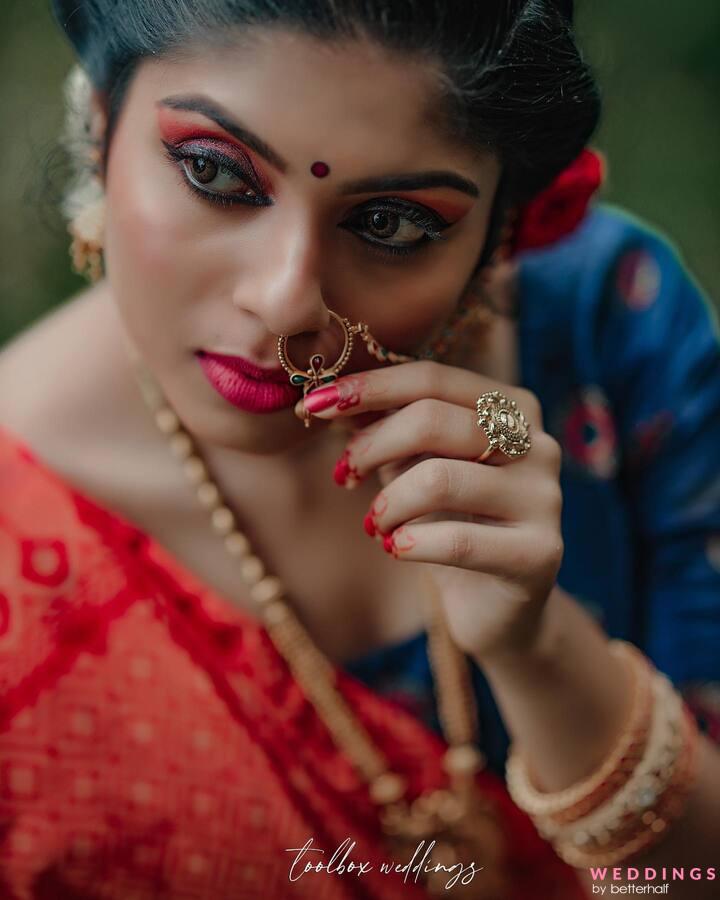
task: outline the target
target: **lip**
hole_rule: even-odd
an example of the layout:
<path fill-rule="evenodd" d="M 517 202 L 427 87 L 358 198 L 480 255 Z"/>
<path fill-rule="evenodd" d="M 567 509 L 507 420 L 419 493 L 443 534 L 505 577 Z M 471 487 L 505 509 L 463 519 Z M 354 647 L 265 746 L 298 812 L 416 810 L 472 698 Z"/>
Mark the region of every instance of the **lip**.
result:
<path fill-rule="evenodd" d="M 202 358 L 211 358 L 240 372 L 255 380 L 262 381 L 271 381 L 277 383 L 288 383 L 288 374 L 280 367 L 268 368 L 259 366 L 238 355 L 202 350 L 198 350 L 197 355 Z"/>
<path fill-rule="evenodd" d="M 289 375 L 281 368 L 262 368 L 241 357 L 199 350 L 195 355 L 209 383 L 223 398 L 236 407 L 245 411 L 259 413 L 267 413 L 294 406 L 300 395 L 300 391 L 289 383 Z"/>

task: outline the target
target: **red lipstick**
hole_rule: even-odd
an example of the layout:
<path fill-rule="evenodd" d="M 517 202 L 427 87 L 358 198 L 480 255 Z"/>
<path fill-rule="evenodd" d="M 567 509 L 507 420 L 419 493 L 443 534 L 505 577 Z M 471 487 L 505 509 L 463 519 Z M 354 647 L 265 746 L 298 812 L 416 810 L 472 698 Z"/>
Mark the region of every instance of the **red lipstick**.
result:
<path fill-rule="evenodd" d="M 223 398 L 236 407 L 245 411 L 259 413 L 267 413 L 294 406 L 300 397 L 300 393 L 298 389 L 289 384 L 289 376 L 282 368 L 269 369 L 256 366 L 241 357 L 214 353 L 198 350 L 196 356 L 205 375 L 211 385 Z"/>

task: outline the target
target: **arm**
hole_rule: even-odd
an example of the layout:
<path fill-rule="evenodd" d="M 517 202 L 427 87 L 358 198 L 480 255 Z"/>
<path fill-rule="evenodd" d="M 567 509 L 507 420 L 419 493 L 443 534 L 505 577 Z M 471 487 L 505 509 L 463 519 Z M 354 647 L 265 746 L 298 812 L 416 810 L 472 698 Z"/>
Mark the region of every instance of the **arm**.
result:
<path fill-rule="evenodd" d="M 617 740 L 627 713 L 628 694 L 624 668 L 608 650 L 607 638 L 581 606 L 559 588 L 554 590 L 548 602 L 542 628 L 534 648 L 521 654 L 509 653 L 490 660 L 481 661 L 512 738 L 531 765 L 538 787 L 549 791 L 561 790 L 596 770 Z M 636 867 L 705 867 L 714 865 L 720 843 L 720 752 L 706 737 L 701 738 L 698 775 L 683 818 L 659 845 L 619 866 L 625 874 L 628 865 Z M 672 884 L 672 896 L 678 900 L 710 900 L 717 897 L 717 882 L 705 880 Z M 582 873 L 590 885 L 590 873 Z"/>
<path fill-rule="evenodd" d="M 692 709 L 711 721 L 712 684 L 720 684 L 720 565 L 716 554 L 720 527 L 720 349 L 715 322 L 702 296 L 666 243 L 641 232 L 611 268 L 598 316 L 596 367 L 610 400 L 622 449 L 621 482 L 635 529 L 638 566 L 636 604 L 642 626 L 635 639 L 654 663 L 687 695 Z M 553 792 L 567 787 L 596 769 L 618 738 L 629 709 L 625 669 L 609 651 L 605 635 L 571 597 L 556 589 L 550 597 L 536 641 L 526 652 L 480 659 L 513 737 L 541 789 Z M 621 868 L 710 866 L 720 844 L 720 752 L 706 736 L 700 741 L 698 777 L 683 818 L 655 848 L 628 860 Z M 673 883 L 671 891 L 675 898 L 715 897 L 718 889 L 713 880 L 691 881 Z M 632 268 L 643 276 L 645 282 L 632 284 Z"/>
<path fill-rule="evenodd" d="M 369 475 L 390 470 L 365 519 L 365 529 L 399 562 L 431 564 L 427 571 L 438 591 L 451 636 L 488 674 L 510 729 L 547 789 L 573 784 L 603 761 L 623 725 L 627 688 L 604 636 L 573 601 L 554 589 L 563 550 L 561 529 L 560 446 L 544 429 L 538 399 L 525 389 L 505 385 L 465 369 L 424 361 L 347 376 L 306 396 L 297 409 L 326 420 L 380 411 L 386 415 L 352 436 L 336 470 L 338 483 L 350 488 Z M 593 367 L 610 397 L 625 444 L 630 445 L 636 422 L 654 411 L 647 404 L 657 397 L 676 406 L 675 425 L 651 464 L 646 461 L 627 492 L 628 504 L 641 544 L 638 555 L 637 606 L 646 613 L 645 632 L 637 643 L 673 681 L 713 677 L 713 637 L 720 637 L 720 571 L 704 562 L 704 543 L 719 514 L 716 503 L 710 512 L 687 503 L 719 476 L 715 448 L 720 445 L 720 353 L 701 301 L 679 265 L 673 261 L 658 323 L 651 305 L 609 304 L 582 322 L 581 338 L 599 359 Z M 488 444 L 474 410 L 478 397 L 494 390 L 516 401 L 532 427 L 532 450 L 514 459 L 499 457 L 482 466 Z M 702 795 L 712 809 L 717 805 L 703 747 Z M 681 348 L 669 365 L 662 364 L 669 348 Z M 639 308 L 651 318 L 638 323 L 634 317 Z"/>

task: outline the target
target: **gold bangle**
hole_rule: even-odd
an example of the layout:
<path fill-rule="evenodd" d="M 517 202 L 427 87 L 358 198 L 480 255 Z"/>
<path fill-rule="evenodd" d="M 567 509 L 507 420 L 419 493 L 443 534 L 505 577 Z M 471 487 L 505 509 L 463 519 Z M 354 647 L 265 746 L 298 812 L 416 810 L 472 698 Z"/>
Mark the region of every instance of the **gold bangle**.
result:
<path fill-rule="evenodd" d="M 681 816 L 695 776 L 698 729 L 693 715 L 666 677 L 654 669 L 641 653 L 625 642 L 612 641 L 613 653 L 624 655 L 635 668 L 634 694 L 628 726 L 608 758 L 592 776 L 565 790 L 551 794 L 538 792 L 531 783 L 525 766 L 516 752 L 508 759 L 508 788 L 515 803 L 531 816 L 540 834 L 552 842 L 559 856 L 574 867 L 615 864 L 660 840 L 673 820 Z"/>
<path fill-rule="evenodd" d="M 653 804 L 643 812 L 638 810 L 624 818 L 624 829 L 609 833 L 606 844 L 602 835 L 589 846 L 578 846 L 575 841 L 560 841 L 555 843 L 556 852 L 565 862 L 576 867 L 616 865 L 661 841 L 672 823 L 682 816 L 697 773 L 697 752 L 699 732 L 693 714 L 686 705 L 682 703 L 680 748 L 668 779 Z"/>
<path fill-rule="evenodd" d="M 559 825 L 572 822 L 587 814 L 600 805 L 629 779 L 645 748 L 650 727 L 652 710 L 652 671 L 646 659 L 632 644 L 614 639 L 609 646 L 614 655 L 624 659 L 632 674 L 633 699 L 625 728 L 609 756 L 595 772 L 581 781 L 563 790 L 551 793 L 541 792 L 533 786 L 527 767 L 519 754 L 511 750 L 506 767 L 508 789 L 515 804 L 532 816 L 551 820 Z"/>
<path fill-rule="evenodd" d="M 586 850 L 598 845 L 607 846 L 614 832 L 620 832 L 654 803 L 662 791 L 665 779 L 655 776 L 660 769 L 665 777 L 670 772 L 681 747 L 681 706 L 680 699 L 663 676 L 657 673 L 653 685 L 654 698 L 651 727 L 645 751 L 629 782 L 611 797 L 607 803 L 587 816 L 569 826 L 559 827 L 548 821 L 543 821 L 542 828 L 546 835 Z"/>

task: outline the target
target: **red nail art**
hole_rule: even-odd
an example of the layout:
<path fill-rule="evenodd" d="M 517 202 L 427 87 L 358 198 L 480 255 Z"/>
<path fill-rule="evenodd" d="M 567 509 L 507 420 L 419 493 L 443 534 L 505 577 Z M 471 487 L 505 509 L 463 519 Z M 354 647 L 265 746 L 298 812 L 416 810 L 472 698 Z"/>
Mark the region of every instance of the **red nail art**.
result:
<path fill-rule="evenodd" d="M 311 413 L 316 413 L 328 409 L 337 404 L 340 397 L 338 386 L 332 385 L 327 387 L 318 389 L 307 394 L 303 401 L 305 409 Z"/>
<path fill-rule="evenodd" d="M 364 529 L 367 534 L 372 537 L 376 537 L 376 531 L 377 531 L 372 513 L 373 512 L 368 512 L 364 518 L 363 523 Z"/>
<path fill-rule="evenodd" d="M 338 402 L 337 405 L 338 410 L 345 410 L 360 404 L 360 395 L 356 392 L 352 391 L 345 397 Z"/>
<path fill-rule="evenodd" d="M 383 539 L 383 547 L 386 552 L 392 555 L 395 555 L 394 550 L 394 537 L 392 533 L 386 535 Z"/>
<path fill-rule="evenodd" d="M 346 449 L 336 464 L 333 474 L 333 479 L 338 485 L 346 487 L 353 487 L 362 480 L 362 476 L 350 461 L 348 449 Z"/>
<path fill-rule="evenodd" d="M 333 479 L 338 485 L 343 486 L 347 478 L 349 470 L 349 462 L 344 454 L 337 462 L 333 474 Z"/>
<path fill-rule="evenodd" d="M 396 558 L 402 553 L 413 549 L 416 545 L 416 541 L 414 537 L 406 531 L 404 526 L 401 526 L 393 531 L 393 554 Z"/>
<path fill-rule="evenodd" d="M 341 411 L 357 406 L 360 402 L 362 378 L 361 376 L 346 376 L 336 384 L 338 395 L 337 409 Z"/>
<path fill-rule="evenodd" d="M 387 497 L 381 492 L 375 499 L 372 504 L 367 518 L 372 519 L 373 535 L 379 542 L 384 540 L 386 533 L 380 527 L 377 521 L 378 517 L 387 509 L 388 504 Z"/>

